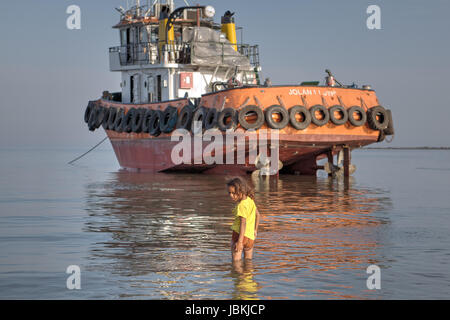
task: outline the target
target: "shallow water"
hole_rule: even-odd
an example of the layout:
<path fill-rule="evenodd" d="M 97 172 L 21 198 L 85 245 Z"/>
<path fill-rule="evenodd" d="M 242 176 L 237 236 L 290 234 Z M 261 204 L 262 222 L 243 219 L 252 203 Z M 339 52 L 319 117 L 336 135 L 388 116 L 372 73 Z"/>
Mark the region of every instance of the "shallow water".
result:
<path fill-rule="evenodd" d="M 225 190 L 225 177 L 188 174 L 157 174 L 129 173 L 120 171 L 113 152 L 109 146 L 93 152 L 73 165 L 66 164 L 85 150 L 0 150 L 0 299 L 102 299 L 109 298 L 158 299 L 441 299 L 449 298 L 450 288 L 450 198 L 450 151 L 392 150 L 356 150 L 351 159 L 358 169 L 349 181 L 328 178 L 323 172 L 316 177 L 282 175 L 278 178 L 252 179 L 256 189 L 256 203 L 262 215 L 262 219 L 253 260 L 232 264 L 229 251 L 232 202 Z M 374 263 L 381 269 L 381 290 L 368 290 L 366 268 Z M 68 265 L 78 265 L 81 269 L 81 290 L 69 290 L 66 286 Z"/>

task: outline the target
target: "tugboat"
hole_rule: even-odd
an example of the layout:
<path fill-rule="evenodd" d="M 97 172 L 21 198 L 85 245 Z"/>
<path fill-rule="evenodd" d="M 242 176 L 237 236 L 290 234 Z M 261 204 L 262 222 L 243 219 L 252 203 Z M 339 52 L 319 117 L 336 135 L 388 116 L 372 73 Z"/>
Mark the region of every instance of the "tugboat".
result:
<path fill-rule="evenodd" d="M 214 174 L 248 174 L 267 166 L 270 161 L 277 163 L 275 173 L 315 175 L 317 170 L 324 169 L 331 175 L 340 170 L 347 176 L 352 172 L 351 150 L 382 141 L 394 132 L 391 111 L 381 106 L 375 93 L 370 86 L 342 85 L 328 69 L 323 85 L 318 80 L 292 85 L 273 85 L 267 78 L 262 85 L 258 45 L 238 43 L 234 13 L 227 11 L 221 18 L 221 24 L 214 22 L 215 9 L 210 6 L 188 6 L 175 8 L 172 0 L 161 1 L 142 7 L 139 2 L 130 9 L 116 8 L 120 13 L 120 22 L 112 28 L 119 30 L 120 46 L 109 48 L 110 71 L 121 72 L 121 92 L 111 93 L 104 91 L 101 99 L 89 101 L 83 118 L 90 131 L 103 127 L 112 145 L 120 166 L 126 170 L 157 172 L 184 171 Z M 276 143 L 268 141 L 269 151 L 264 154 L 257 149 L 245 145 L 241 162 L 214 161 L 195 158 L 195 152 L 183 154 L 185 162 L 173 161 L 173 151 L 180 140 L 173 137 L 175 132 L 189 132 L 192 145 L 196 134 L 212 130 L 224 136 L 231 132 L 242 131 L 248 141 L 255 141 L 262 136 L 276 134 Z M 224 147 L 220 152 L 214 151 L 216 159 L 234 158 L 239 149 Z M 344 159 L 342 167 L 335 165 L 333 155 Z M 207 141 L 200 139 L 201 152 L 208 150 Z M 329 159 L 325 166 L 319 166 L 317 161 L 323 158 Z M 276 154 L 278 161 L 268 160 L 268 154 Z"/>

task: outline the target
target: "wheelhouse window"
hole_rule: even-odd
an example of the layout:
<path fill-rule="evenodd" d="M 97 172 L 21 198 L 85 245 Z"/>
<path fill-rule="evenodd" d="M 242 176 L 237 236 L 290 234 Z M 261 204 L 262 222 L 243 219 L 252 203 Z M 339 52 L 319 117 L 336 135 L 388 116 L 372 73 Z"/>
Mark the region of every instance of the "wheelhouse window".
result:
<path fill-rule="evenodd" d="M 127 44 L 127 29 L 121 29 L 120 32 L 121 46 L 126 46 Z"/>

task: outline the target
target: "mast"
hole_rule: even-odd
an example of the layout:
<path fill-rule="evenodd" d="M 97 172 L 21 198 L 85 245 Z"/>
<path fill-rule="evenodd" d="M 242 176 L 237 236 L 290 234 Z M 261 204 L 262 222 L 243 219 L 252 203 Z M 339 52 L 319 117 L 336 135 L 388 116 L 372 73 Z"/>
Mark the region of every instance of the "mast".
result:
<path fill-rule="evenodd" d="M 175 9 L 174 4 L 174 0 L 167 0 L 167 4 L 170 8 L 171 12 L 172 11 Z"/>

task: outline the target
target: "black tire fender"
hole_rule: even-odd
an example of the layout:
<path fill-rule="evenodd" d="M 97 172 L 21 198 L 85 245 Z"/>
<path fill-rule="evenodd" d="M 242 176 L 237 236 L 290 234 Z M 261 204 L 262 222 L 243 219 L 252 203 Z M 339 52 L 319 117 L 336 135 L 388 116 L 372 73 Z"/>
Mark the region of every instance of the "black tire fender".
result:
<path fill-rule="evenodd" d="M 210 108 L 207 113 L 205 119 L 205 129 L 207 130 L 215 128 L 219 127 L 218 126 L 218 117 L 219 113 L 217 109 L 215 108 Z"/>
<path fill-rule="evenodd" d="M 202 129 L 206 128 L 205 127 L 205 121 L 207 113 L 209 108 L 208 108 L 201 106 L 195 110 L 193 114 L 191 126 L 191 129 L 194 134 L 198 133 L 200 130 L 194 126 L 195 122 L 197 121 L 202 123 Z"/>
<path fill-rule="evenodd" d="M 244 107 L 240 110 L 238 115 L 239 123 L 243 128 L 247 130 L 252 129 L 257 130 L 264 124 L 265 120 L 264 112 L 258 106 L 254 105 L 249 105 Z M 255 113 L 257 116 L 257 120 L 253 123 L 249 123 L 246 119 L 249 113 Z"/>
<path fill-rule="evenodd" d="M 163 117 L 163 111 L 159 110 L 154 110 L 154 111 L 150 120 L 149 121 L 149 134 L 156 137 L 157 135 L 158 137 L 161 133 L 160 127 L 160 123 Z"/>
<path fill-rule="evenodd" d="M 395 132 L 392 117 L 392 113 L 390 109 L 386 109 L 387 114 L 388 118 L 388 127 L 383 131 L 385 135 L 394 135 Z"/>
<path fill-rule="evenodd" d="M 164 133 L 169 133 L 173 131 L 176 125 L 178 116 L 178 112 L 177 108 L 174 107 L 169 105 L 170 106 L 167 106 L 162 115 L 162 117 L 160 120 L 160 131 Z"/>
<path fill-rule="evenodd" d="M 96 127 L 96 123 L 98 108 L 97 106 L 96 106 L 92 108 L 89 114 L 88 127 L 90 131 L 95 131 Z"/>
<path fill-rule="evenodd" d="M 191 129 L 191 125 L 193 117 L 194 109 L 195 109 L 193 106 L 189 105 L 185 105 L 181 110 L 178 116 L 176 127 L 178 129 L 184 129 L 190 131 Z"/>
<path fill-rule="evenodd" d="M 365 111 L 362 107 L 358 106 L 351 106 L 347 111 L 348 115 L 348 119 L 350 123 L 354 126 L 361 126 L 365 124 L 367 120 L 367 115 Z M 358 113 L 359 115 L 359 120 L 355 118 L 355 113 Z"/>
<path fill-rule="evenodd" d="M 273 105 L 265 109 L 265 119 L 269 127 L 273 129 L 283 129 L 289 123 L 290 119 L 288 111 L 283 107 L 279 105 Z M 272 117 L 273 113 L 277 113 L 281 115 L 281 120 L 280 122 L 276 122 Z"/>
<path fill-rule="evenodd" d="M 105 119 L 106 108 L 102 106 L 98 106 L 100 107 L 97 107 L 95 123 L 95 129 L 97 129 L 102 125 L 103 121 L 104 117 Z"/>
<path fill-rule="evenodd" d="M 123 122 L 125 113 L 123 108 L 120 108 L 117 113 L 116 116 L 114 124 L 114 131 L 118 132 L 119 133 L 123 132 Z"/>
<path fill-rule="evenodd" d="M 150 122 L 155 111 L 152 109 L 145 109 L 145 111 L 143 115 L 142 123 L 141 128 L 142 126 L 142 132 L 147 133 L 149 133 L 150 127 Z"/>
<path fill-rule="evenodd" d="M 117 112 L 117 108 L 113 107 L 110 107 L 108 119 L 108 123 L 107 126 L 108 130 L 114 130 L 114 123 L 116 118 Z"/>
<path fill-rule="evenodd" d="M 378 137 L 377 142 L 381 142 L 385 140 L 386 136 L 384 132 L 385 131 L 380 130 L 379 132 L 379 136 Z"/>
<path fill-rule="evenodd" d="M 219 129 L 224 132 L 229 129 L 233 129 L 233 130 L 237 127 L 238 121 L 237 117 L 238 113 L 235 108 L 226 108 L 219 112 L 217 119 L 217 124 Z M 230 120 L 227 124 L 227 118 L 230 118 Z"/>
<path fill-rule="evenodd" d="M 328 110 L 330 116 L 330 120 L 333 124 L 338 125 L 343 125 L 347 123 L 348 119 L 348 113 L 346 109 L 342 106 L 338 105 L 331 106 Z M 341 114 L 341 118 L 336 118 L 335 116 L 335 112 L 339 112 Z"/>
<path fill-rule="evenodd" d="M 142 126 L 144 114 L 146 110 L 145 108 L 138 108 L 134 114 L 131 121 L 132 126 L 131 131 L 134 133 L 141 133 L 142 131 Z"/>
<path fill-rule="evenodd" d="M 124 117 L 123 126 L 123 131 L 127 133 L 130 133 L 132 130 L 132 120 L 137 110 L 136 108 L 132 107 L 127 112 Z"/>
<path fill-rule="evenodd" d="M 93 101 L 89 101 L 87 106 L 85 110 L 84 116 L 84 120 L 87 125 L 89 123 L 90 115 L 95 105 L 95 104 Z"/>
<path fill-rule="evenodd" d="M 326 125 L 330 119 L 330 115 L 327 108 L 325 106 L 321 105 L 315 105 L 310 108 L 311 119 L 312 123 L 320 127 Z M 319 111 L 323 115 L 322 119 L 318 119 L 316 116 L 316 111 Z"/>
<path fill-rule="evenodd" d="M 290 122 L 293 127 L 298 130 L 303 130 L 307 128 L 311 123 L 311 114 L 308 109 L 304 106 L 300 105 L 292 106 L 289 110 L 289 114 Z M 301 122 L 296 119 L 296 114 L 301 114 L 303 119 Z"/>
<path fill-rule="evenodd" d="M 367 113 L 367 120 L 370 128 L 374 130 L 383 130 L 387 129 L 389 122 L 388 115 L 386 111 L 386 109 L 381 106 L 376 106 L 371 108 L 370 108 Z M 378 115 L 379 119 L 376 119 Z"/>
<path fill-rule="evenodd" d="M 103 129 L 107 130 L 108 128 L 108 121 L 111 108 L 112 107 L 107 107 L 109 108 L 105 108 L 105 113 L 102 124 Z"/>

